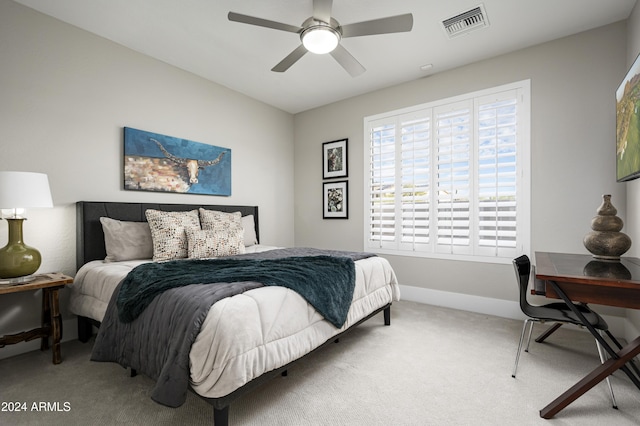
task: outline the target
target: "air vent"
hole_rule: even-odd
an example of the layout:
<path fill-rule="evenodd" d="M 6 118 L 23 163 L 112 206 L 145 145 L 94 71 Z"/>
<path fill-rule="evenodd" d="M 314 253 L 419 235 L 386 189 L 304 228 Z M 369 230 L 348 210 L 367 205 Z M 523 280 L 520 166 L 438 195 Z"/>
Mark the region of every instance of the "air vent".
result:
<path fill-rule="evenodd" d="M 479 6 L 450 18 L 446 19 L 442 22 L 445 31 L 450 38 L 466 34 L 474 30 L 489 26 L 489 22 L 483 4 L 479 5 Z"/>

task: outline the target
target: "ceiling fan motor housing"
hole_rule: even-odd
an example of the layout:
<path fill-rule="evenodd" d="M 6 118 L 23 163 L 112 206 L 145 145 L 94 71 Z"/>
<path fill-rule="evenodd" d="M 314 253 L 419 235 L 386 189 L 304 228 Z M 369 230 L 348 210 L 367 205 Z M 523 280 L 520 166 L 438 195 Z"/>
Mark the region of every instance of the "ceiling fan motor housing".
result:
<path fill-rule="evenodd" d="M 301 40 L 306 49 L 311 52 L 317 54 L 324 54 L 329 53 L 335 49 L 342 38 L 342 34 L 338 22 L 332 18 L 330 23 L 317 20 L 312 17 L 306 20 L 302 25 L 302 31 L 300 35 Z"/>

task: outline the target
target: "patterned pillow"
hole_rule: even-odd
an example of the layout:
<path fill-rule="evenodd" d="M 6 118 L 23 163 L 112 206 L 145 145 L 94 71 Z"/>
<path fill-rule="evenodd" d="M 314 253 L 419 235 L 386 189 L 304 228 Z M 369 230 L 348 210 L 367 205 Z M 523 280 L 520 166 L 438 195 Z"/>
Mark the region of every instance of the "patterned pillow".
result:
<path fill-rule="evenodd" d="M 227 256 L 245 253 L 244 237 L 241 229 L 235 229 L 215 231 L 211 230 L 199 230 L 187 227 L 186 231 L 188 246 L 188 258 L 209 258 L 223 256 Z"/>
<path fill-rule="evenodd" d="M 211 230 L 215 231 L 224 230 L 235 230 L 239 229 L 242 230 L 242 218 L 240 212 L 229 213 L 199 208 L 201 228 L 204 230 Z"/>
<path fill-rule="evenodd" d="M 153 261 L 160 261 L 184 258 L 188 257 L 188 247 L 185 229 L 200 229 L 199 215 L 197 210 L 182 212 L 168 212 L 148 209 L 145 214 L 150 227 L 153 243 Z"/>

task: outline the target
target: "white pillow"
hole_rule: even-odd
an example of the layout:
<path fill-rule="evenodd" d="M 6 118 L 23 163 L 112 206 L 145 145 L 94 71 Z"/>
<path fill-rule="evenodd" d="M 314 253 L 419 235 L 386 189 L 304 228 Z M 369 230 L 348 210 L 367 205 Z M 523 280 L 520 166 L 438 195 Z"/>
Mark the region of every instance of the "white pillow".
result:
<path fill-rule="evenodd" d="M 105 261 L 109 262 L 142 259 L 151 259 L 153 255 L 153 243 L 149 224 L 145 222 L 133 222 L 121 221 L 105 217 L 100 217 L 105 239 L 106 256 Z"/>
<path fill-rule="evenodd" d="M 184 258 L 188 257 L 188 246 L 186 232 L 185 230 L 190 228 L 200 230 L 200 224 L 198 210 L 182 212 L 162 211 L 148 209 L 145 214 L 150 227 L 153 243 L 153 261 L 160 261 Z"/>
<path fill-rule="evenodd" d="M 252 215 L 242 216 L 241 220 L 244 233 L 244 245 L 247 247 L 254 245 L 258 243 L 256 234 L 254 216 Z"/>
<path fill-rule="evenodd" d="M 208 258 L 241 254 L 245 254 L 245 248 L 243 238 L 243 233 L 241 229 L 220 230 L 216 231 L 210 230 L 198 230 L 191 228 L 187 228 L 186 231 L 188 246 L 188 258 Z"/>

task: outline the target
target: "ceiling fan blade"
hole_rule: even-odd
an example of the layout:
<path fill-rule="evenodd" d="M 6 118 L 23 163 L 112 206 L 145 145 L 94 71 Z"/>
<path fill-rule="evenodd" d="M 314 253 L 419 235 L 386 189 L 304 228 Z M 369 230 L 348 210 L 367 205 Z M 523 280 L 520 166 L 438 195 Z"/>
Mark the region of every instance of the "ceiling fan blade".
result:
<path fill-rule="evenodd" d="M 341 27 L 342 34 L 342 38 L 381 34 L 411 31 L 413 26 L 413 17 L 411 13 L 394 16 L 345 25 Z"/>
<path fill-rule="evenodd" d="M 365 72 L 365 68 L 343 47 L 339 44 L 330 54 L 352 77 L 356 77 Z"/>
<path fill-rule="evenodd" d="M 333 0 L 313 0 L 313 18 L 326 23 L 330 23 L 331 18 L 332 4 Z"/>
<path fill-rule="evenodd" d="M 228 12 L 228 19 L 231 21 L 264 27 L 278 30 L 296 33 L 300 33 L 302 31 L 302 27 L 296 26 L 291 25 L 269 20 L 236 13 L 234 12 Z"/>
<path fill-rule="evenodd" d="M 290 68 L 291 66 L 307 53 L 307 49 L 302 45 L 300 45 L 279 63 L 271 69 L 271 71 L 278 72 L 283 72 Z"/>

